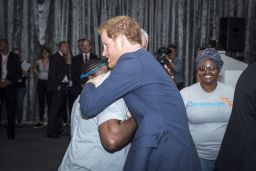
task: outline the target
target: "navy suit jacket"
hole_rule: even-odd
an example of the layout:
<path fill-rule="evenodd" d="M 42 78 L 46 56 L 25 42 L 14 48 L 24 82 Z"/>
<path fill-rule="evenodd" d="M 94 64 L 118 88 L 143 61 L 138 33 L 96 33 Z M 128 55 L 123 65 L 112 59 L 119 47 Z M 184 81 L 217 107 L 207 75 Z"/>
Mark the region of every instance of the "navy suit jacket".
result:
<path fill-rule="evenodd" d="M 83 61 L 83 55 L 81 54 L 78 55 L 73 57 L 72 56 L 71 73 L 71 78 L 73 83 L 71 88 L 71 92 L 74 96 L 78 96 L 81 92 L 82 88 L 81 85 L 85 83 L 80 79 L 81 73 L 81 68 L 84 62 Z M 98 58 L 96 54 L 90 53 L 89 59 L 98 59 Z"/>
<path fill-rule="evenodd" d="M 155 60 L 153 56 L 144 49 L 140 49 L 135 52 L 128 53 L 121 56 L 108 78 L 97 88 L 92 84 L 88 83 L 83 90 L 80 97 L 81 111 L 85 117 L 92 117 L 98 114 L 108 106 L 123 96 L 129 110 L 136 121 L 138 126 L 123 170 L 131 171 L 156 170 L 165 171 L 199 171 L 201 170 L 199 161 L 196 150 L 189 131 L 187 117 L 185 107 L 181 96 L 173 81 L 169 77 L 160 64 Z"/>
<path fill-rule="evenodd" d="M 248 65 L 248 66 L 241 75 L 238 80 L 236 86 L 234 96 L 232 112 L 225 133 L 217 159 L 215 164 L 217 171 L 256 171 L 256 108 L 256 84 L 255 80 L 256 66 L 256 61 L 253 63 Z"/>

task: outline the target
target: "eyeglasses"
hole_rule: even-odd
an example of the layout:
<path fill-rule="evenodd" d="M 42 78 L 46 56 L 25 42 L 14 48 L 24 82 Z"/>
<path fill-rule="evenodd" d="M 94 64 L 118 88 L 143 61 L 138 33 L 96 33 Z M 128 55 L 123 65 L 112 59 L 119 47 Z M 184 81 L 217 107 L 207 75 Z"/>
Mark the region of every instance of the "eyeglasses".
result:
<path fill-rule="evenodd" d="M 214 72 L 218 70 L 218 67 L 214 66 L 201 66 L 203 67 L 199 67 L 198 70 L 199 72 L 203 72 L 207 71 Z"/>

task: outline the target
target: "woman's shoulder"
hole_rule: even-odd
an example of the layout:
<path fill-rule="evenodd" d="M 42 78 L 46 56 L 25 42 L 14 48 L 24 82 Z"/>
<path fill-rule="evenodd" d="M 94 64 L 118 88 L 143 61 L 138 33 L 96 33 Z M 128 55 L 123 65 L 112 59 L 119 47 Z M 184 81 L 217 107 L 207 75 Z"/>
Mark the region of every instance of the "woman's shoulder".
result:
<path fill-rule="evenodd" d="M 192 92 L 198 89 L 200 85 L 199 81 L 198 83 L 193 84 L 189 86 L 185 87 L 179 91 L 183 92 Z"/>
<path fill-rule="evenodd" d="M 232 86 L 218 81 L 218 88 L 224 90 L 229 90 L 234 91 L 235 88 Z"/>

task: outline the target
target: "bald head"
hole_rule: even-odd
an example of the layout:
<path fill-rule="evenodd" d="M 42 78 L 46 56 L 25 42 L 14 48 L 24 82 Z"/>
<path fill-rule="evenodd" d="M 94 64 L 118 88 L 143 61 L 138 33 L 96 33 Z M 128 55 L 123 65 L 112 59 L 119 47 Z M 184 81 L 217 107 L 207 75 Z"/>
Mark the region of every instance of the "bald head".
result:
<path fill-rule="evenodd" d="M 143 29 L 141 27 L 141 35 L 142 43 L 141 44 L 143 48 L 147 49 L 148 43 L 148 36 L 147 32 Z"/>

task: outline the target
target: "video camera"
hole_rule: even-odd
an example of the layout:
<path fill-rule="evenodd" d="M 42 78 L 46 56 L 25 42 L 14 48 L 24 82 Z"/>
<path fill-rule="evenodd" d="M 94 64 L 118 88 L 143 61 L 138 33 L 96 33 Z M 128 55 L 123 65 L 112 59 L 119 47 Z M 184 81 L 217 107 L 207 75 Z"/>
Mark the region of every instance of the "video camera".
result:
<path fill-rule="evenodd" d="M 175 79 L 172 70 L 169 60 L 168 55 L 166 54 L 173 52 L 169 49 L 164 47 L 160 47 L 158 50 L 157 55 L 158 56 L 157 59 L 158 61 L 162 66 L 170 77 L 171 79 Z"/>
<path fill-rule="evenodd" d="M 164 47 L 160 47 L 158 50 L 158 58 L 157 59 L 161 65 L 169 65 L 169 59 L 167 54 L 172 52 L 170 51 L 172 50 L 168 50 L 170 49 Z"/>

